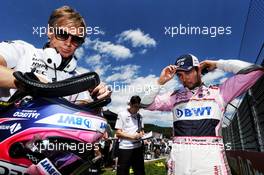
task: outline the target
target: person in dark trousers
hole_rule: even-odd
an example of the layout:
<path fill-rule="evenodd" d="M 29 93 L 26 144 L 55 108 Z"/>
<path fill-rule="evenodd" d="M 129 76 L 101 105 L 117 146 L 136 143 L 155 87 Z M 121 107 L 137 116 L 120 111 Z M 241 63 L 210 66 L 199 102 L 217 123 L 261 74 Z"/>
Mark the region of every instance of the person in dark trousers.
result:
<path fill-rule="evenodd" d="M 140 108 L 140 104 L 141 100 L 139 96 L 132 96 L 129 103 L 129 108 L 119 113 L 117 121 L 115 127 L 117 129 L 116 136 L 120 139 L 118 155 L 118 160 L 117 175 L 128 175 L 130 166 L 132 166 L 135 175 L 145 175 L 144 164 L 144 157 L 143 150 L 142 141 L 140 140 L 144 133 L 142 129 L 143 127 L 142 116 L 138 112 Z"/>

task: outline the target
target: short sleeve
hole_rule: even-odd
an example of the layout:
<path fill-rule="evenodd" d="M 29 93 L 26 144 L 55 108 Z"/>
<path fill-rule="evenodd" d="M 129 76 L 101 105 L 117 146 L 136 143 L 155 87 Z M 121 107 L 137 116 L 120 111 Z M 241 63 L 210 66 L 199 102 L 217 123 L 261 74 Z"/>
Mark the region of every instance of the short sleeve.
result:
<path fill-rule="evenodd" d="M 8 68 L 12 68 L 16 67 L 17 63 L 21 57 L 25 54 L 26 46 L 27 48 L 29 44 L 25 42 L 17 40 L 18 41 L 5 41 L 0 43 L 0 55 L 5 59 Z"/>
<path fill-rule="evenodd" d="M 116 119 L 115 129 L 122 129 L 123 127 L 123 125 L 122 116 L 120 112 L 118 115 L 117 121 Z"/>

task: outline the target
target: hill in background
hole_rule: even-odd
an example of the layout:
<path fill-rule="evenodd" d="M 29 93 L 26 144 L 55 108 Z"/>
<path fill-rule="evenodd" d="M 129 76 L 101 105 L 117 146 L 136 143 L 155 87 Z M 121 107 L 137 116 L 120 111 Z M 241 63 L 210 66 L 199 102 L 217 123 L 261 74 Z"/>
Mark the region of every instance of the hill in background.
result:
<path fill-rule="evenodd" d="M 173 133 L 172 127 L 163 127 L 152 124 L 144 124 L 144 130 L 145 132 L 149 132 L 151 131 L 163 134 L 163 136 L 167 138 L 171 138 L 172 137 L 172 133 Z"/>

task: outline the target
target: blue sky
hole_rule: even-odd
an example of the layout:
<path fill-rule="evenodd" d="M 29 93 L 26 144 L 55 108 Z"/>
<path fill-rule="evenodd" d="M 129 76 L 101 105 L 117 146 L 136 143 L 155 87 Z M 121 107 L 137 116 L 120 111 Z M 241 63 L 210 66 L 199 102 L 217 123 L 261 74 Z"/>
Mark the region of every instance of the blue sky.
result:
<path fill-rule="evenodd" d="M 153 82 L 159 75 L 162 68 L 167 65 L 174 63 L 176 57 L 182 54 L 191 53 L 195 55 L 201 60 L 208 59 L 240 59 L 251 62 L 255 62 L 255 57 L 242 58 L 238 58 L 240 46 L 248 13 L 249 5 L 250 0 L 235 0 L 231 1 L 227 0 L 204 0 L 200 1 L 194 0 L 181 0 L 177 1 L 173 0 L 158 0 L 154 1 L 150 0 L 135 0 L 131 1 L 125 0 L 98 0 L 94 1 L 88 0 L 54 1 L 55 0 L 40 1 L 26 0 L 28 1 L 10 0 L 1 2 L 0 10 L 1 22 L 1 30 L 0 40 L 13 40 L 17 39 L 24 40 L 38 47 L 42 47 L 47 40 L 46 36 L 40 36 L 33 32 L 33 28 L 47 26 L 47 21 L 51 11 L 63 5 L 68 5 L 74 8 L 81 13 L 89 26 L 96 30 L 88 37 L 83 47 L 79 48 L 76 54 L 79 58 L 79 64 L 83 70 L 89 71 L 93 70 L 98 72 L 103 80 L 108 84 L 118 83 L 133 87 Z M 155 112 L 151 113 L 143 111 L 146 116 L 146 122 L 153 123 L 164 126 L 171 126 L 171 114 Z M 124 108 L 129 97 L 136 92 L 117 92 L 113 94 L 113 101 L 109 108 L 115 112 Z M 210 83 L 218 83 L 224 81 L 227 75 L 222 72 L 217 71 L 205 78 Z M 196 27 L 204 31 L 199 34 L 179 34 L 180 26 L 187 28 Z M 175 78 L 166 88 L 171 91 L 177 87 L 177 81 Z M 215 35 L 214 31 L 216 28 L 221 31 Z M 175 34 L 172 37 L 172 30 L 173 26 Z M 100 34 L 97 34 L 97 30 L 100 30 Z"/>

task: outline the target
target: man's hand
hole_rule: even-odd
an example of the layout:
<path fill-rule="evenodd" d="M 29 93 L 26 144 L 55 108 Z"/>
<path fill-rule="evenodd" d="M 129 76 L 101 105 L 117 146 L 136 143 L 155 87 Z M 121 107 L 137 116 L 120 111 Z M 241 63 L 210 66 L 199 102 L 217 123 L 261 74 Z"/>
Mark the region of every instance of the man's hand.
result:
<path fill-rule="evenodd" d="M 101 99 L 105 98 L 110 97 L 112 92 L 104 83 L 100 83 L 97 87 L 90 92 L 90 94 L 92 97 L 96 97 L 97 99 Z"/>
<path fill-rule="evenodd" d="M 206 61 L 202 61 L 200 64 L 200 66 L 201 70 L 206 69 L 209 71 L 211 71 L 215 69 L 216 69 L 216 61 L 208 60 L 204 60 Z"/>
<path fill-rule="evenodd" d="M 144 132 L 142 131 L 138 133 L 137 131 L 135 134 L 131 134 L 124 132 L 120 129 L 117 129 L 116 134 L 116 135 L 118 138 L 122 138 L 132 140 L 139 140 L 144 134 Z"/>
<path fill-rule="evenodd" d="M 166 67 L 162 70 L 160 77 L 158 81 L 158 84 L 163 85 L 167 82 L 171 80 L 174 76 L 176 72 L 177 68 L 177 66 L 175 65 L 170 65 Z"/>
<path fill-rule="evenodd" d="M 143 137 L 144 133 L 142 132 L 137 133 L 135 134 L 133 139 L 138 140 Z"/>

